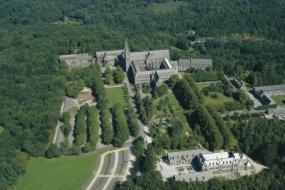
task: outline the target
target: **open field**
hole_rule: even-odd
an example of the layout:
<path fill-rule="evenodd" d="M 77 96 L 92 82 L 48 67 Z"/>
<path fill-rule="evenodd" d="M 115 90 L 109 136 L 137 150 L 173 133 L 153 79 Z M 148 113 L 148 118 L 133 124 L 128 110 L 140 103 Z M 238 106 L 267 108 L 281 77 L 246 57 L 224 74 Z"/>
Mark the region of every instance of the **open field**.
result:
<path fill-rule="evenodd" d="M 92 171 L 96 165 L 96 161 L 99 155 L 104 150 L 78 156 L 68 156 L 55 159 L 36 158 L 32 158 L 29 163 L 25 174 L 20 177 L 16 185 L 15 190 L 52 190 L 76 190 L 80 189 L 91 175 Z"/>
<path fill-rule="evenodd" d="M 215 104 L 216 105 L 220 105 L 225 103 L 226 102 L 236 101 L 233 98 L 227 97 L 221 93 L 216 93 L 216 92 L 214 93 L 210 93 L 212 94 L 216 94 L 217 96 L 217 98 L 214 98 L 210 96 L 212 95 L 206 96 L 205 97 L 205 103 L 211 105 Z"/>
<path fill-rule="evenodd" d="M 208 82 L 197 82 L 196 85 L 198 86 L 199 90 L 201 90 L 209 86 L 213 83 L 220 83 L 220 81 L 212 81 Z"/>
<path fill-rule="evenodd" d="M 124 89 L 124 87 L 116 87 L 112 88 L 106 88 L 106 92 L 108 100 L 109 106 L 109 107 L 113 107 L 116 103 L 119 103 L 125 107 L 127 107 L 127 101 L 126 97 L 127 95 Z"/>
<path fill-rule="evenodd" d="M 209 96 L 205 96 L 205 103 L 208 104 L 214 105 L 212 104 L 219 105 L 226 103 L 224 102 L 236 101 L 233 98 L 229 97 L 227 97 L 223 94 L 219 92 L 211 92 L 209 95 Z M 209 86 L 213 83 L 220 83 L 218 82 L 200 82 L 196 83 L 196 84 L 200 90 L 201 90 Z M 218 96 L 215 98 L 210 96 L 212 95 L 215 94 Z"/>
<path fill-rule="evenodd" d="M 161 97 L 154 100 L 154 105 L 157 107 L 159 103 L 159 101 L 163 99 L 164 98 L 168 97 L 169 101 L 169 104 L 174 112 L 178 114 L 183 113 L 183 110 L 173 93 L 169 93 Z M 159 115 L 163 114 L 164 116 L 164 112 L 162 111 L 158 111 L 158 109 L 156 114 Z"/>
<path fill-rule="evenodd" d="M 285 105 L 285 95 L 278 95 L 276 96 L 272 96 L 272 98 L 278 105 L 283 106 Z"/>

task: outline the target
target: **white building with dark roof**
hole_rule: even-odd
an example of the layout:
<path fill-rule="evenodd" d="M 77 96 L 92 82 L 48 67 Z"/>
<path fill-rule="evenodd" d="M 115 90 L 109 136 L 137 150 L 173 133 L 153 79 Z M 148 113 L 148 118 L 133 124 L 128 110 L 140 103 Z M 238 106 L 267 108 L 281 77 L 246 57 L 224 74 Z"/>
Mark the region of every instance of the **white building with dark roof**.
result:
<path fill-rule="evenodd" d="M 254 88 L 256 92 L 260 92 L 272 95 L 278 95 L 285 94 L 285 85 L 273 85 L 269 86 L 264 86 L 256 87 Z"/>
<path fill-rule="evenodd" d="M 240 164 L 240 159 L 241 159 L 238 153 L 234 153 L 230 151 L 231 152 L 223 152 L 215 153 L 201 154 L 197 157 L 199 157 L 199 165 L 201 170 L 204 171 L 212 170 L 217 171 L 230 172 L 228 171 L 236 172 L 238 171 Z"/>

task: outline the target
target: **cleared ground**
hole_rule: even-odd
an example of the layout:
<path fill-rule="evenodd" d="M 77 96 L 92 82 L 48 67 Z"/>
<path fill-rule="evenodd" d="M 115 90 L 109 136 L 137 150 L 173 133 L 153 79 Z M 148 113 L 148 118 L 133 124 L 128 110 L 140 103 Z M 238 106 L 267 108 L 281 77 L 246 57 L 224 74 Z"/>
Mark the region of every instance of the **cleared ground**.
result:
<path fill-rule="evenodd" d="M 106 92 L 108 100 L 109 106 L 109 107 L 113 107 L 116 103 L 119 103 L 125 107 L 127 107 L 127 101 L 126 96 L 127 96 L 125 91 L 124 88 L 125 87 L 114 87 L 112 88 L 106 88 Z"/>
<path fill-rule="evenodd" d="M 221 105 L 227 102 L 235 101 L 232 97 L 228 97 L 223 94 L 219 92 L 212 92 L 208 95 L 210 96 L 205 96 L 205 103 L 211 105 Z M 211 85 L 213 83 L 218 83 L 216 82 L 198 82 L 200 83 L 196 83 L 199 89 L 202 90 L 207 87 Z M 215 96 L 215 97 L 213 96 L 214 94 Z"/>
<path fill-rule="evenodd" d="M 93 153 L 77 156 L 71 156 L 54 159 L 36 158 L 32 158 L 27 167 L 26 174 L 20 177 L 16 185 L 15 189 L 18 190 L 73 190 L 77 190 L 81 189 L 84 184 L 91 174 L 96 164 L 97 158 L 99 154 L 104 151 L 98 151 Z"/>
<path fill-rule="evenodd" d="M 277 96 L 272 96 L 272 98 L 278 105 L 283 106 L 285 105 L 285 95 L 279 95 Z"/>

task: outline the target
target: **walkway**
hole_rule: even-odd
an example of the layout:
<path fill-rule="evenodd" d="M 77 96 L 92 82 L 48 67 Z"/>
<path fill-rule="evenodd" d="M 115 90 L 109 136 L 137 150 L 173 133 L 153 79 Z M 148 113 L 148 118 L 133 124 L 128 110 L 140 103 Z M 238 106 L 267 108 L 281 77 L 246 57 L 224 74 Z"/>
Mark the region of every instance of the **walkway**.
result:
<path fill-rule="evenodd" d="M 99 189 L 102 190 L 112 189 L 112 183 L 116 182 L 119 178 L 123 179 L 128 175 L 128 171 L 127 171 L 130 159 L 129 158 L 129 148 L 127 147 L 126 147 L 106 152 L 100 156 L 99 166 L 94 176 L 88 184 L 85 190 Z M 128 154 L 126 158 L 125 156 L 126 150 Z M 107 180 L 102 180 L 102 178 L 107 178 Z"/>

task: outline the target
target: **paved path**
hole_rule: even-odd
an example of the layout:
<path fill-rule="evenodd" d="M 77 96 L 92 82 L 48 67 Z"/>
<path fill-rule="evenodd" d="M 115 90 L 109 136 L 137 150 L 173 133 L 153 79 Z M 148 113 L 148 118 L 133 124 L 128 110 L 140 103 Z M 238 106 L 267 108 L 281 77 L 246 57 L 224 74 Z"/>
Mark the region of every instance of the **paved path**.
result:
<path fill-rule="evenodd" d="M 132 90 L 129 82 L 127 76 L 125 78 L 124 84 L 125 82 L 129 98 L 130 105 L 132 106 L 136 113 L 136 117 L 138 125 L 139 125 L 140 132 L 140 136 L 144 139 L 145 145 L 145 146 L 152 141 L 151 137 L 150 137 L 145 133 L 144 128 L 148 128 L 148 126 L 144 125 L 139 118 L 139 114 L 136 106 L 135 99 L 135 92 L 132 91 L 134 90 Z"/>
<path fill-rule="evenodd" d="M 58 143 L 62 142 L 61 136 L 63 136 L 59 133 L 61 133 L 60 128 L 60 122 L 59 120 L 56 127 L 55 134 L 53 140 L 53 144 L 60 144 Z M 63 108 L 64 107 L 64 103 L 62 103 L 60 112 L 60 116 L 62 116 Z"/>
<path fill-rule="evenodd" d="M 119 175 L 115 175 L 116 170 L 118 166 L 119 158 L 119 152 L 123 151 L 128 150 L 128 147 L 124 147 L 119 149 L 108 151 L 104 153 L 100 156 L 99 166 L 94 176 L 88 185 L 87 184 L 86 190 L 91 190 L 93 186 L 98 179 L 98 178 L 102 177 L 106 177 L 108 178 L 103 187 L 102 190 L 107 190 L 108 187 L 113 179 L 116 178 L 120 177 L 124 178 L 126 176 L 121 174 Z M 114 153 L 115 155 L 114 160 L 114 164 L 111 170 L 111 175 L 101 174 L 102 172 L 104 173 L 103 168 L 104 164 L 106 164 L 105 161 L 105 157 L 110 154 Z"/>

